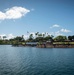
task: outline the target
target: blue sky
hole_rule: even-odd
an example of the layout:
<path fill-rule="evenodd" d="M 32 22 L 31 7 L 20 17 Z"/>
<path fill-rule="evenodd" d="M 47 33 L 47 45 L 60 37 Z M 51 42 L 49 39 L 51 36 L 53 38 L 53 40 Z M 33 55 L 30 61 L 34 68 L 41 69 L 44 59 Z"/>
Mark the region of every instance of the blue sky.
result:
<path fill-rule="evenodd" d="M 74 35 L 74 0 L 0 0 L 0 34 L 12 34 L 18 36 L 18 35 L 22 35 L 27 34 L 27 31 L 31 33 L 31 32 L 35 33 L 36 32 L 41 32 L 39 33 L 48 32 L 50 34 L 55 35 L 53 36 L 62 35 Z"/>

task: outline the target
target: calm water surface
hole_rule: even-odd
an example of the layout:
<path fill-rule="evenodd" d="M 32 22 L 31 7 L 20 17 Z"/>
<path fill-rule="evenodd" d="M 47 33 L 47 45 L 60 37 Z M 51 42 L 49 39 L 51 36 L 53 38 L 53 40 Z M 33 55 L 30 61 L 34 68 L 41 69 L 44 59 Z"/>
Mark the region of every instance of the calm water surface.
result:
<path fill-rule="evenodd" d="M 43 48 L 27 47 L 13 47 L 9 45 L 0 45 L 0 75 L 74 75 L 74 48 Z"/>

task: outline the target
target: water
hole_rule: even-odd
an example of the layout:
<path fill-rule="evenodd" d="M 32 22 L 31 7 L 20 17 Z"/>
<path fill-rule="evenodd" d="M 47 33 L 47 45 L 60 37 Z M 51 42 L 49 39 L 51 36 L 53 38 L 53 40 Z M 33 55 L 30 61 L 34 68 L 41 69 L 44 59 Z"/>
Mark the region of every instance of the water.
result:
<path fill-rule="evenodd" d="M 74 48 L 43 48 L 27 47 L 13 47 L 9 45 L 0 45 L 0 75 L 74 75 Z"/>

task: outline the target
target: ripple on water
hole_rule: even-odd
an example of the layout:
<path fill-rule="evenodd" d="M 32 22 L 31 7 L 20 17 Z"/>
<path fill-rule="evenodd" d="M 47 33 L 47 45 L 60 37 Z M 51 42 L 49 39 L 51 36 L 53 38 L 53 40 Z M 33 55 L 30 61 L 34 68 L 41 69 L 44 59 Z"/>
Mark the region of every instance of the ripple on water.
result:
<path fill-rule="evenodd" d="M 63 48 L 64 49 L 60 48 L 42 48 L 26 47 L 12 47 L 8 45 L 4 46 L 5 45 L 1 45 L 0 48 L 0 75 L 74 75 L 74 57 L 73 59 L 74 55 L 74 48 L 67 48 L 69 49 Z"/>

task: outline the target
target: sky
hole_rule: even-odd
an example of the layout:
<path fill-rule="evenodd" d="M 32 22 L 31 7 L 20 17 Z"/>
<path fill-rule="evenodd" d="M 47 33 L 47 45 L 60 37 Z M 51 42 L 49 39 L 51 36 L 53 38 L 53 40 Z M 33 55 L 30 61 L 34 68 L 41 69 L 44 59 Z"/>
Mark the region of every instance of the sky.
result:
<path fill-rule="evenodd" d="M 25 35 L 25 37 L 27 36 L 27 32 L 31 33 L 35 33 L 38 32 L 43 33 L 48 32 L 51 36 L 51 34 L 55 36 L 62 35 L 67 35 L 65 36 L 74 35 L 74 0 L 0 0 L 0 35 L 7 35 L 11 37 L 12 37 L 14 36 L 12 35 L 17 36 Z"/>

